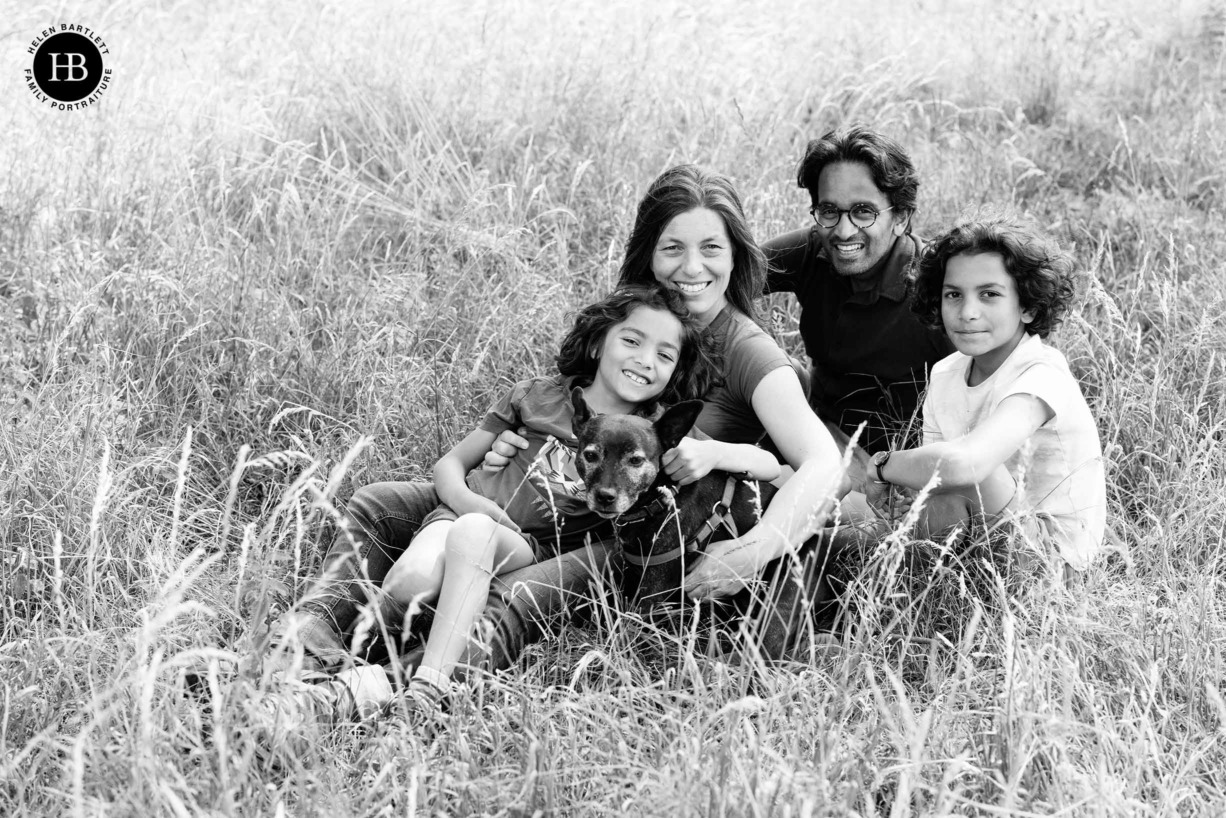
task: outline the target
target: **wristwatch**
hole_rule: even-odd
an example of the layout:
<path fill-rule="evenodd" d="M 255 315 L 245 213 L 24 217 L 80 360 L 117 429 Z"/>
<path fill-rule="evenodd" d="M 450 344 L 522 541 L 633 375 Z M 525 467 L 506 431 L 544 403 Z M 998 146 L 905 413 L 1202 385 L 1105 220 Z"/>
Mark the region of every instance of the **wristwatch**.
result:
<path fill-rule="evenodd" d="M 892 454 L 892 451 L 887 450 L 877 452 L 872 455 L 870 459 L 871 464 L 874 466 L 876 474 L 876 482 L 885 484 L 890 482 L 883 476 L 883 469 L 888 462 Z"/>

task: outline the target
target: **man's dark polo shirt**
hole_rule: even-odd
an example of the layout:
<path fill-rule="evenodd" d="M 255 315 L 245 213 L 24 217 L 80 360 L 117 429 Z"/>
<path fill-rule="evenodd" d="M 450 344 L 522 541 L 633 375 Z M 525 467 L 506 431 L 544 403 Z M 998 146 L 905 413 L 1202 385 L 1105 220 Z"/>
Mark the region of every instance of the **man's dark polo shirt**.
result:
<path fill-rule="evenodd" d="M 870 452 L 904 446 L 905 437 L 916 443 L 922 427 L 918 419 L 920 402 L 931 366 L 954 350 L 944 333 L 925 328 L 909 307 L 912 262 L 923 247 L 915 237 L 901 236 L 874 274 L 862 277 L 843 277 L 835 273 L 814 229 L 793 231 L 762 245 L 770 266 L 766 292 L 795 292 L 801 309 L 800 332 L 811 363 L 810 403 L 821 419 L 835 423 L 849 436 L 863 420 L 868 422 L 859 444 Z"/>

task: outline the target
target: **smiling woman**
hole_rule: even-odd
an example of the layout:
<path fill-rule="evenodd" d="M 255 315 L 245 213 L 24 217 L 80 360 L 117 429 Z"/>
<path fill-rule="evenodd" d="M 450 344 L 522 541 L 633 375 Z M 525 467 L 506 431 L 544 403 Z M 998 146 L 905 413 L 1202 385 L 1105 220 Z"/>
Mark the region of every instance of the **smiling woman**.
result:
<path fill-rule="evenodd" d="M 687 579 L 689 593 L 695 597 L 722 596 L 736 592 L 758 577 L 769 562 L 799 548 L 821 525 L 836 493 L 844 493 L 838 451 L 829 433 L 809 407 L 791 361 L 756 321 L 755 297 L 763 291 L 766 263 L 749 229 L 739 195 L 728 178 L 692 165 L 681 165 L 664 172 L 652 183 L 639 206 L 620 273 L 620 284 L 661 282 L 685 294 L 687 306 L 703 323 L 723 362 L 724 382 L 705 396 L 706 403 L 694 426 L 710 440 L 684 439 L 663 458 L 669 476 L 695 480 L 715 469 L 726 469 L 737 444 L 754 443 L 768 436 L 795 473 L 767 509 L 761 524 L 739 538 L 720 543 Z"/>
<path fill-rule="evenodd" d="M 704 326 L 708 326 L 728 304 L 726 294 L 733 265 L 732 244 L 723 220 L 715 211 L 700 207 L 680 214 L 670 220 L 657 241 L 651 265 L 656 280 L 681 292 L 691 314 Z"/>

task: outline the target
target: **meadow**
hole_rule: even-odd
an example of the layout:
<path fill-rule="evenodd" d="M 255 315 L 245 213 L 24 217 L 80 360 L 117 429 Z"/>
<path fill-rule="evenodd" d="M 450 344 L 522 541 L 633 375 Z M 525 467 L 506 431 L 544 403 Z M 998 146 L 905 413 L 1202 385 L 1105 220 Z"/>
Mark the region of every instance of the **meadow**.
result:
<path fill-rule="evenodd" d="M 8 7 L 1 16 L 0 330 L 0 815 L 1209 815 L 1226 813 L 1226 327 L 1226 2 L 900 0 L 883 4 L 610 2 L 347 4 L 217 1 Z M 344 500 L 369 481 L 420 478 L 511 381 L 548 370 L 568 311 L 611 288 L 637 198 L 657 172 L 680 160 L 706 164 L 735 177 L 761 240 L 808 220 L 793 170 L 808 138 L 852 121 L 879 127 L 908 147 L 922 175 L 917 231 L 929 236 L 965 210 L 992 203 L 1027 212 L 1073 250 L 1088 275 L 1081 307 L 1053 338 L 1083 383 L 1106 451 L 1112 535 L 1106 553 L 1073 591 L 974 567 L 987 582 L 968 590 L 955 564 L 918 579 L 900 570 L 901 538 L 867 569 L 843 650 L 782 667 L 710 662 L 687 638 L 660 642 L 625 622 L 558 630 L 508 671 L 471 678 L 445 730 L 429 741 L 401 724 L 314 731 L 305 744 L 271 749 L 251 737 L 245 703 L 265 682 L 248 658 L 271 622 L 305 587 Z M 40 106 L 20 81 L 28 43 L 46 23 L 88 24 L 108 42 L 115 78 L 96 107 L 59 113 Z M 770 303 L 779 340 L 800 355 L 793 305 L 778 296 Z M 186 692 L 187 673 L 207 679 L 202 699 Z"/>

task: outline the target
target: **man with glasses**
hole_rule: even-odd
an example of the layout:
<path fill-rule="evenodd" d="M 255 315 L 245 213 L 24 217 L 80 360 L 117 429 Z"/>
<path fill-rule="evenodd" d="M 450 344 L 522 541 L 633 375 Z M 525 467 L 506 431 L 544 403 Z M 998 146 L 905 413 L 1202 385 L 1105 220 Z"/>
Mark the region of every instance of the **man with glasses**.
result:
<path fill-rule="evenodd" d="M 930 367 L 954 350 L 943 333 L 925 328 L 909 308 L 910 268 L 923 246 L 910 232 L 918 185 L 916 170 L 904 150 L 894 141 L 865 127 L 830 132 L 809 143 L 798 170 L 798 185 L 810 193 L 814 226 L 772 239 L 762 247 L 771 265 L 766 292 L 795 292 L 801 309 L 799 329 L 811 362 L 810 404 L 827 425 L 850 437 L 862 421 L 867 424 L 859 443 L 869 454 L 901 447 L 921 430 L 915 418 Z"/>

